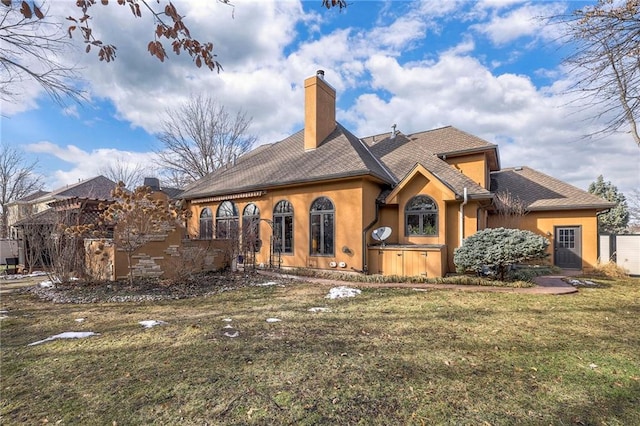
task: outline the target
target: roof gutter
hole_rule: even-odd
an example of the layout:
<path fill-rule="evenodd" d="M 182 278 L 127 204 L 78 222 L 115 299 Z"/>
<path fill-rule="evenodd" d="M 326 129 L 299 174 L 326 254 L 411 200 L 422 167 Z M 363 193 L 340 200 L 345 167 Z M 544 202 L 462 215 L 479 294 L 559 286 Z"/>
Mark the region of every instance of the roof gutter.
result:
<path fill-rule="evenodd" d="M 459 216 L 460 214 L 459 221 L 459 232 L 460 244 L 458 245 L 462 246 L 464 239 L 464 208 L 465 206 L 468 202 L 468 192 L 467 187 L 464 187 L 463 194 L 463 201 L 460 205 Z"/>
<path fill-rule="evenodd" d="M 367 225 L 363 230 L 362 237 L 362 263 L 363 267 L 362 271 L 358 271 L 363 273 L 368 274 L 367 251 L 367 234 L 370 229 L 378 222 L 379 218 L 379 209 L 380 203 L 377 199 L 375 205 L 375 216 L 372 222 Z"/>

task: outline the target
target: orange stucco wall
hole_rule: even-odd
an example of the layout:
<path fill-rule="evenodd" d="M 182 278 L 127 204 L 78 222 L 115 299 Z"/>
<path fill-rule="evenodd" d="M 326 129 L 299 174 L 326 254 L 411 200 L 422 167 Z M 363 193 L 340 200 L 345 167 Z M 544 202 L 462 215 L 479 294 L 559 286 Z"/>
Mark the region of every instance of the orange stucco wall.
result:
<path fill-rule="evenodd" d="M 455 198 L 454 194 L 439 182 L 431 180 L 418 173 L 413 179 L 404 186 L 394 199 L 398 204 L 388 205 L 381 209 L 380 219 L 377 226 L 390 226 L 394 232 L 386 242 L 387 246 L 402 245 L 402 251 L 412 250 L 411 245 L 421 246 L 428 245 L 439 245 L 443 247 L 441 257 L 436 261 L 434 257 L 430 257 L 429 264 L 424 270 L 430 275 L 436 271 L 443 275 L 450 271 L 456 270 L 453 264 L 453 250 L 459 246 L 460 238 L 460 205 L 462 201 Z M 405 207 L 407 202 L 416 195 L 428 195 L 438 204 L 438 234 L 434 236 L 405 236 Z M 483 202 L 471 199 L 464 207 L 464 238 L 478 231 L 478 210 Z M 384 269 L 379 261 L 371 257 L 381 254 L 370 252 L 370 259 L 373 269 L 369 268 L 372 272 L 376 269 L 397 271 L 398 267 L 391 268 L 388 264 Z M 408 254 L 407 260 L 412 257 Z"/>
<path fill-rule="evenodd" d="M 280 200 L 287 200 L 292 204 L 294 212 L 293 254 L 281 254 L 280 267 L 305 267 L 321 269 L 333 269 L 330 263 L 345 264 L 344 268 L 337 268 L 348 271 L 362 270 L 362 230 L 375 218 L 375 198 L 379 195 L 380 189 L 378 185 L 365 179 L 351 179 L 300 186 L 294 186 L 270 190 L 262 196 L 230 200 L 235 203 L 240 215 L 247 204 L 254 203 L 260 209 L 260 219 L 273 220 L 273 208 Z M 335 229 L 334 256 L 310 256 L 310 223 L 309 210 L 314 200 L 321 196 L 327 197 L 333 202 L 335 210 L 334 223 Z M 188 227 L 191 238 L 197 238 L 200 213 L 205 207 L 211 208 L 214 218 L 218 207 L 222 201 L 202 203 L 190 203 L 191 216 Z M 269 264 L 271 227 L 267 221 L 261 220 L 260 227 L 260 238 L 263 242 L 260 250 L 256 255 L 256 264 Z M 242 221 L 240 216 L 240 227 Z"/>
<path fill-rule="evenodd" d="M 489 182 L 489 172 L 487 164 L 486 154 L 482 153 L 474 154 L 456 157 L 447 158 L 445 161 L 456 169 L 460 171 L 482 187 L 488 190 Z"/>
<path fill-rule="evenodd" d="M 597 218 L 595 210 L 568 210 L 564 211 L 538 211 L 530 212 L 519 219 L 519 228 L 528 230 L 544 236 L 550 240 L 549 255 L 550 253 L 550 261 L 553 262 L 554 233 L 555 227 L 570 226 L 578 226 L 581 230 L 581 249 L 582 265 L 583 269 L 589 269 L 594 267 L 597 262 L 598 241 Z M 488 220 L 489 226 L 493 228 L 503 226 L 502 219 L 498 216 L 490 215 Z"/>

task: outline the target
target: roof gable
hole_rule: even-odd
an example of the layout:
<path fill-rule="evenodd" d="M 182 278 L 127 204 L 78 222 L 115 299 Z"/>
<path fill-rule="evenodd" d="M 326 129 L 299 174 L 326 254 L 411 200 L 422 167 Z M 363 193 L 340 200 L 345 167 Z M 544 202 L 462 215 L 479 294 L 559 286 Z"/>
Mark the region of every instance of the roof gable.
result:
<path fill-rule="evenodd" d="M 259 147 L 238 159 L 235 165 L 231 165 L 217 170 L 189 186 L 182 196 L 186 198 L 193 198 L 250 191 L 272 187 L 356 176 L 371 176 L 385 183 L 393 183 L 393 178 L 361 141 L 338 123 L 335 130 L 314 150 L 305 152 L 302 130 L 281 141 L 265 147 Z"/>
<path fill-rule="evenodd" d="M 491 173 L 491 192 L 508 192 L 513 196 L 517 197 L 525 204 L 527 209 L 531 211 L 542 210 L 575 209 L 595 209 L 600 210 L 614 207 L 615 203 L 609 202 L 599 197 L 552 177 L 527 167 L 519 167 L 506 169 Z"/>
<path fill-rule="evenodd" d="M 111 198 L 111 193 L 116 186 L 115 182 L 101 175 L 73 184 L 64 186 L 53 191 L 45 194 L 36 199 L 31 200 L 34 204 L 54 200 L 74 197 L 98 199 L 106 200 Z"/>
<path fill-rule="evenodd" d="M 454 191 L 436 176 L 435 176 L 421 164 L 416 164 L 411 172 L 389 193 L 388 193 L 384 199 L 385 204 L 398 204 L 398 195 L 406 186 L 410 182 L 418 175 L 424 176 L 427 180 L 435 183 L 443 192 L 448 193 L 450 197 L 454 198 L 456 195 Z"/>
<path fill-rule="evenodd" d="M 448 189 L 455 197 L 462 197 L 466 187 L 468 196 L 475 199 L 487 199 L 492 198 L 492 194 L 465 175 L 452 167 L 447 163 L 436 156 L 432 154 L 424 157 L 420 163 L 414 164 L 413 168 L 402 180 L 386 198 L 389 202 L 406 183 L 412 179 L 417 172 L 421 173 L 430 180 L 434 178 Z"/>
<path fill-rule="evenodd" d="M 449 126 L 443 128 L 406 135 L 398 133 L 393 137 L 388 133 L 381 139 L 377 136 L 369 137 L 362 139 L 369 147 L 374 156 L 380 159 L 393 174 L 397 181 L 403 179 L 411 170 L 416 163 L 426 164 L 432 162 L 434 156 L 459 155 L 467 153 L 491 151 L 495 160 L 494 169 L 498 167 L 497 154 L 497 146 L 453 127 Z"/>

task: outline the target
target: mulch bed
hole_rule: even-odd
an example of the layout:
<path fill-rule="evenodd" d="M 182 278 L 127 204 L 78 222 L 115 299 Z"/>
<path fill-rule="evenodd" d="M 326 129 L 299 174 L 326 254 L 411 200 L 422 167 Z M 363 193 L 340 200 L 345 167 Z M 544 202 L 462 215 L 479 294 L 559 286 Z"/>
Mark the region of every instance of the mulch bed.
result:
<path fill-rule="evenodd" d="M 230 272 L 202 274 L 179 282 L 154 279 L 135 279 L 132 285 L 128 281 L 106 282 L 92 282 L 74 281 L 66 283 L 58 283 L 50 287 L 45 287 L 37 285 L 22 289 L 22 292 L 30 293 L 41 299 L 57 303 L 98 303 L 121 302 L 133 302 L 181 299 L 195 297 L 206 296 L 250 286 L 264 284 L 268 279 L 253 272 L 234 273 Z M 278 282 L 292 281 L 284 278 L 278 278 Z"/>

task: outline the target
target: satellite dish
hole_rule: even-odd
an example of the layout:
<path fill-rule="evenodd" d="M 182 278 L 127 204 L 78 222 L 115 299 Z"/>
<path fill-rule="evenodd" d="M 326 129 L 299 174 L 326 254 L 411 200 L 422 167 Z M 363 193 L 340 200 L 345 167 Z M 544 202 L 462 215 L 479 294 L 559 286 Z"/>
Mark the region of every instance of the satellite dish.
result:
<path fill-rule="evenodd" d="M 381 244 L 384 245 L 384 241 L 390 237 L 393 230 L 389 227 L 381 227 L 372 231 L 372 238 L 383 243 Z"/>

